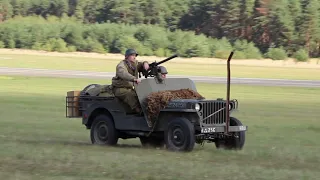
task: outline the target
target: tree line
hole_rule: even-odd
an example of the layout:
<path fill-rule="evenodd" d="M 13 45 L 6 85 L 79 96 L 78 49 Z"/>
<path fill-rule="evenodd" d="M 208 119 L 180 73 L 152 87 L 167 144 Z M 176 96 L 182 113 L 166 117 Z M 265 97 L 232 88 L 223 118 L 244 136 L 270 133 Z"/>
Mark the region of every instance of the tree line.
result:
<path fill-rule="evenodd" d="M 236 49 L 239 58 L 251 58 L 268 57 L 274 59 L 283 59 L 289 56 L 294 57 L 299 60 L 305 60 L 309 57 L 320 57 L 320 2 L 316 0 L 242 0 L 238 1 L 230 0 L 129 0 L 0 0 L 0 46 L 8 47 L 42 49 L 66 51 L 76 50 L 83 51 L 110 52 L 120 52 L 127 46 L 137 46 L 143 54 L 166 55 L 177 51 L 185 57 L 201 56 L 208 57 L 224 57 L 230 49 Z M 41 31 L 42 35 L 32 39 L 22 33 L 33 34 Z M 9 31 L 16 27 L 15 32 Z"/>

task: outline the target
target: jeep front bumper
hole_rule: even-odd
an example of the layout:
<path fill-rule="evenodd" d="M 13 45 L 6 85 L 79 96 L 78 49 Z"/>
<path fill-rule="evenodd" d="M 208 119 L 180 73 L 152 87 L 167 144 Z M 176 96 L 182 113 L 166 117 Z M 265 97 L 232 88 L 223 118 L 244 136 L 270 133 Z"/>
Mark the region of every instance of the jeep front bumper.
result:
<path fill-rule="evenodd" d="M 215 133 L 226 132 L 226 126 L 213 126 L 211 127 L 200 127 L 201 129 L 201 133 L 205 134 L 208 133 Z M 229 132 L 236 132 L 247 131 L 248 127 L 249 126 L 245 126 L 241 125 L 243 126 L 229 126 Z"/>

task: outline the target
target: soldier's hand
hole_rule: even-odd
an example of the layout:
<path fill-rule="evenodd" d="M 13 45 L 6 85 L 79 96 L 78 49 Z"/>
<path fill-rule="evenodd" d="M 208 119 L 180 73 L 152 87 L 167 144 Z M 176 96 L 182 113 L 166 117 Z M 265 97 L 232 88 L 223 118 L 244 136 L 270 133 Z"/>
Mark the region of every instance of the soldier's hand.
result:
<path fill-rule="evenodd" d="M 134 80 L 138 85 L 141 81 L 141 79 L 136 79 Z"/>

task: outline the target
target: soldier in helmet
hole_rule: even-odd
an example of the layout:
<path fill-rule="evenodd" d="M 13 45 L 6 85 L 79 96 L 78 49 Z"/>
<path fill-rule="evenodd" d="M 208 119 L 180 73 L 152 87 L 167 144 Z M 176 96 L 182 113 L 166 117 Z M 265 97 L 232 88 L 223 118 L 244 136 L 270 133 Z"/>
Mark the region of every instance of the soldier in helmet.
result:
<path fill-rule="evenodd" d="M 163 82 L 166 77 L 167 73 L 168 73 L 165 67 L 163 66 L 158 66 L 158 72 L 156 76 L 156 80 L 158 80 L 158 82 Z"/>
<path fill-rule="evenodd" d="M 133 88 L 133 83 L 140 83 L 141 81 L 138 77 L 138 73 L 143 71 L 143 69 L 147 70 L 149 67 L 149 63 L 146 61 L 142 62 L 138 62 L 135 58 L 139 55 L 138 54 L 134 49 L 127 49 L 125 53 L 125 59 L 120 61 L 118 65 L 116 67 L 116 76 L 112 78 L 112 81 L 113 91 L 116 97 L 117 97 L 121 100 L 126 103 L 130 106 L 132 110 L 138 113 L 141 113 L 141 108 L 139 105 L 139 103 L 136 92 Z"/>
<path fill-rule="evenodd" d="M 164 80 L 166 78 L 166 74 L 168 74 L 167 69 L 163 66 L 158 66 L 158 74 L 161 75 L 161 76 Z"/>

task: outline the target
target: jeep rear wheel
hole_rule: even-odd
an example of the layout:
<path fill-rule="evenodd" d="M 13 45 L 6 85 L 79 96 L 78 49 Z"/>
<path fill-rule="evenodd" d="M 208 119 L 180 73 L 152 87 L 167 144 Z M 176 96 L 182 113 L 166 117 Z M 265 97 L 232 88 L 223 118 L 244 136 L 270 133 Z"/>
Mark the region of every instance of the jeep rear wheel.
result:
<path fill-rule="evenodd" d="M 118 141 L 118 134 L 116 129 L 115 129 L 113 121 L 109 116 L 105 115 L 100 115 L 96 117 L 95 118 L 92 125 L 90 133 L 91 139 L 92 144 L 105 145 L 116 145 Z"/>
<path fill-rule="evenodd" d="M 169 121 L 167 129 L 165 131 L 165 139 L 166 147 L 168 150 L 175 151 L 192 151 L 194 147 L 195 143 L 194 131 L 194 127 L 193 125 L 188 119 L 184 118 L 177 118 L 170 121 Z"/>
<path fill-rule="evenodd" d="M 216 142 L 215 143 L 216 147 L 219 148 L 227 149 L 232 150 L 241 150 L 243 147 L 245 143 L 245 131 L 242 131 L 238 132 L 234 132 L 233 135 L 234 136 L 228 137 L 224 140 L 220 140 Z M 238 118 L 231 117 L 230 120 L 230 126 L 241 126 L 243 125 L 240 120 L 236 119 Z M 236 136 L 238 137 L 235 137 Z"/>

